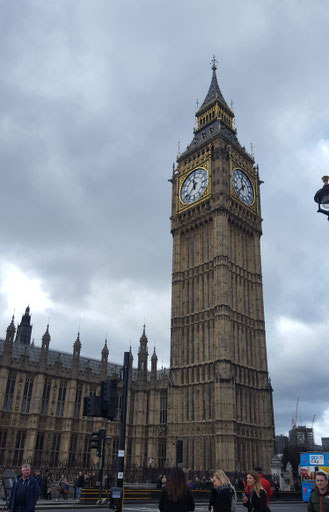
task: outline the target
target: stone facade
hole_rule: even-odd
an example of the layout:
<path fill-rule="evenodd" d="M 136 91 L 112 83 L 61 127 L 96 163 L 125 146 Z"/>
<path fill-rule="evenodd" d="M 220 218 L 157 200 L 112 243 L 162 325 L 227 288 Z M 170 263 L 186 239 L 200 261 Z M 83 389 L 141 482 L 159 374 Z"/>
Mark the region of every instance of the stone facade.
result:
<path fill-rule="evenodd" d="M 151 358 L 151 371 L 148 370 L 148 344 L 144 326 L 139 348 L 137 368 L 131 369 L 129 383 L 125 471 L 169 467 L 176 464 L 176 442 L 183 441 L 183 469 L 204 472 L 219 466 L 229 472 L 244 471 L 259 464 L 268 473 L 274 450 L 272 390 L 267 367 L 260 246 L 261 222 L 258 166 L 237 140 L 233 112 L 227 105 L 218 86 L 214 59 L 212 78 L 208 94 L 196 115 L 197 122 L 192 143 L 178 158 L 172 177 L 172 205 L 171 228 L 173 240 L 172 302 L 170 369 L 158 371 L 155 351 Z M 119 375 L 121 365 L 109 362 L 109 352 L 106 341 L 99 360 L 81 356 L 80 336 L 74 341 L 72 354 L 54 351 L 50 347 L 50 335 L 48 325 L 39 347 L 31 343 L 30 311 L 28 307 L 16 332 L 13 318 L 4 339 L 0 342 L 0 465 L 18 466 L 24 459 L 38 466 L 86 468 L 96 464 L 96 457 L 90 450 L 90 433 L 104 425 L 113 442 L 107 452 L 106 467 L 115 467 L 119 434 L 119 422 L 82 417 L 83 398 L 98 391 L 100 381 Z"/>
<path fill-rule="evenodd" d="M 173 238 L 172 315 L 171 326 L 171 358 L 168 423 L 168 465 L 175 464 L 174 441 L 178 438 L 183 441 L 183 467 L 203 470 L 220 466 L 226 471 L 245 470 L 260 464 L 268 473 L 274 450 L 274 431 L 271 383 L 268 374 L 266 349 L 260 248 L 261 224 L 258 168 L 253 158 L 239 143 L 234 126 L 234 114 L 226 104 L 218 85 L 214 59 L 212 79 L 207 97 L 196 114 L 197 121 L 193 141 L 179 157 L 172 178 L 172 207 L 171 226 Z"/>
<path fill-rule="evenodd" d="M 112 438 L 111 445 L 106 454 L 106 468 L 115 469 L 119 435 L 119 421 L 113 422 L 99 418 L 88 418 L 83 416 L 83 398 L 93 393 L 99 394 L 99 381 L 120 376 L 121 365 L 108 362 L 109 352 L 106 341 L 99 360 L 80 356 L 81 344 L 79 333 L 73 345 L 72 354 L 50 350 L 49 325 L 42 338 L 41 347 L 31 345 L 30 312 L 28 307 L 15 334 L 14 317 L 7 329 L 6 338 L 0 342 L 0 466 L 18 466 L 24 461 L 30 461 L 34 467 L 69 468 L 95 468 L 97 464 L 95 453 L 90 451 L 91 432 L 103 426 L 107 428 L 107 435 Z M 138 368 L 130 370 L 127 424 L 127 448 L 126 467 L 132 469 L 148 466 L 151 456 L 154 461 L 153 466 L 165 467 L 165 452 L 163 453 L 167 407 L 168 371 L 164 370 L 157 371 L 157 357 L 154 351 L 151 358 L 152 372 L 147 371 L 148 356 L 147 341 L 144 326 L 138 357 Z M 119 384 L 119 398 L 118 419 L 120 414 L 121 389 Z M 23 338 L 18 334 L 25 330 L 30 336 Z M 131 368 L 134 360 L 131 354 Z"/>

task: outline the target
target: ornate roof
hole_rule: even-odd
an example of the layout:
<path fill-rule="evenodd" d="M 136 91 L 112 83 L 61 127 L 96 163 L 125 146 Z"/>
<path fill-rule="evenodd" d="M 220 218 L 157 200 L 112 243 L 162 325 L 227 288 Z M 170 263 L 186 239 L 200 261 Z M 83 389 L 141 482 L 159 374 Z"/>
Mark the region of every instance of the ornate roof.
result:
<path fill-rule="evenodd" d="M 208 92 L 204 101 L 196 115 L 203 113 L 202 112 L 205 110 L 212 104 L 217 101 L 230 115 L 234 115 L 230 108 L 228 106 L 222 94 L 218 84 L 216 72 L 217 67 L 216 66 L 216 62 L 215 55 L 212 62 L 212 67 L 213 73 L 212 78 Z"/>

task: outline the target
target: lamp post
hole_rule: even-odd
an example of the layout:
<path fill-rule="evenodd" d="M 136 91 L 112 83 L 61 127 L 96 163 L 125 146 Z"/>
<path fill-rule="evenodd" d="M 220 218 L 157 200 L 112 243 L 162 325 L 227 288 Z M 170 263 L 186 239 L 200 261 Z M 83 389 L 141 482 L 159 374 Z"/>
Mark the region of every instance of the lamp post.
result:
<path fill-rule="evenodd" d="M 329 176 L 324 176 L 323 175 L 322 180 L 324 184 L 322 188 L 316 192 L 315 197 L 314 195 L 314 200 L 318 205 L 318 209 L 317 211 L 324 214 L 328 217 L 328 222 L 329 220 L 329 186 L 328 182 L 329 180 Z"/>

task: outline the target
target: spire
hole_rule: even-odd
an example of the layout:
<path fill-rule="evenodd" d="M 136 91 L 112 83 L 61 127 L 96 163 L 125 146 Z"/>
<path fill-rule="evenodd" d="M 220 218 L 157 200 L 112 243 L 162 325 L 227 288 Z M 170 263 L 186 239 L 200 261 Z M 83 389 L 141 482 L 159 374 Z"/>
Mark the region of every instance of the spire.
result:
<path fill-rule="evenodd" d="M 154 351 L 151 358 L 153 360 L 158 360 L 158 358 L 156 354 L 156 350 L 154 346 Z"/>
<path fill-rule="evenodd" d="M 46 330 L 42 337 L 41 349 L 40 358 L 40 363 L 41 367 L 45 367 L 47 366 L 48 358 L 48 354 L 49 346 L 51 338 L 49 331 L 49 324 L 48 322 Z"/>
<path fill-rule="evenodd" d="M 147 352 L 147 347 L 148 339 L 145 332 L 145 323 L 143 326 L 143 332 L 141 337 L 140 338 L 140 344 L 139 353 L 144 352 L 148 353 Z"/>
<path fill-rule="evenodd" d="M 141 378 L 146 379 L 147 375 L 147 369 L 148 351 L 147 347 L 148 339 L 145 332 L 145 323 L 143 326 L 143 331 L 142 335 L 140 339 L 140 343 L 138 355 L 138 373 Z"/>
<path fill-rule="evenodd" d="M 103 348 L 101 352 L 100 374 L 101 380 L 106 380 L 107 376 L 107 371 L 108 361 L 109 351 L 107 345 L 107 339 L 105 339 L 104 347 Z"/>
<path fill-rule="evenodd" d="M 28 305 L 22 318 L 21 322 L 18 327 L 15 341 L 24 345 L 30 346 L 32 329 L 31 320 L 30 309 Z"/>
<path fill-rule="evenodd" d="M 132 347 L 130 343 L 129 358 L 129 381 L 133 380 L 132 379 L 133 367 L 133 360 Z"/>
<path fill-rule="evenodd" d="M 234 120 L 234 112 L 230 109 L 223 96 L 219 87 L 216 74 L 217 66 L 217 61 L 214 55 L 211 63 L 212 71 L 212 77 L 208 92 L 201 106 L 196 113 L 196 125 L 194 129 L 194 135 L 193 139 L 184 152 L 177 155 L 177 163 L 178 161 L 177 174 L 180 172 L 179 166 L 180 162 L 184 162 L 187 157 L 192 154 L 198 149 L 202 147 L 207 147 L 212 140 L 220 135 L 228 141 L 241 149 L 240 143 L 237 138 Z"/>
<path fill-rule="evenodd" d="M 49 332 L 49 324 L 47 324 L 47 327 L 45 332 L 42 337 L 42 343 L 41 347 L 44 351 L 44 349 L 48 350 L 49 348 L 50 340 L 51 338 Z"/>
<path fill-rule="evenodd" d="M 157 369 L 157 365 L 158 357 L 157 357 L 155 348 L 154 346 L 154 351 L 151 357 L 151 379 L 156 380 Z"/>
<path fill-rule="evenodd" d="M 77 336 L 77 337 L 74 343 L 73 348 L 73 357 L 80 357 L 81 346 L 80 335 L 79 330 Z"/>
<path fill-rule="evenodd" d="M 14 316 L 13 314 L 11 322 L 8 327 L 6 331 L 6 343 L 11 343 L 14 341 L 14 337 L 16 329 L 14 323 Z"/>
<path fill-rule="evenodd" d="M 216 72 L 217 68 L 216 64 L 218 63 L 214 55 L 211 63 L 212 65 L 212 72 L 213 70 L 212 78 L 208 92 L 205 99 L 198 112 L 199 114 L 210 106 L 216 102 L 218 102 L 223 109 L 232 116 L 232 113 L 225 100 L 221 92 L 218 84 Z"/>
<path fill-rule="evenodd" d="M 108 359 L 109 351 L 107 345 L 107 339 L 105 339 L 104 347 L 103 348 L 101 353 L 102 355 L 102 360 L 105 359 L 107 360 Z"/>

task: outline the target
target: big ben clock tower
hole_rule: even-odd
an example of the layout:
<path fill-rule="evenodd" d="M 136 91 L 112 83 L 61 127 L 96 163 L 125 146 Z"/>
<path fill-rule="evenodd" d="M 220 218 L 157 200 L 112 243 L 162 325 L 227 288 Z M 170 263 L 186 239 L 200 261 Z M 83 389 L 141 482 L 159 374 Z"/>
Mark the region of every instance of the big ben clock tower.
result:
<path fill-rule="evenodd" d="M 233 121 L 234 115 L 218 87 L 215 57 L 212 63 L 213 72 L 208 94 L 196 114 L 197 124 L 192 142 L 178 158 L 172 181 L 172 205 L 171 228 L 173 244 L 171 347 L 167 457 L 169 467 L 176 464 L 175 446 L 178 440 L 183 442 L 183 468 L 204 471 L 220 467 L 226 471 L 243 471 L 261 464 L 265 472 L 269 471 L 274 439 L 272 392 L 267 366 L 260 249 L 261 223 L 258 169 L 253 158 L 239 143 Z"/>

